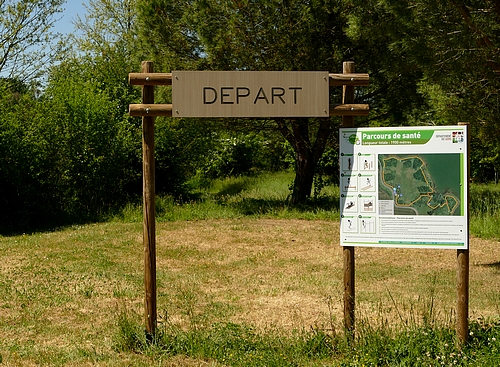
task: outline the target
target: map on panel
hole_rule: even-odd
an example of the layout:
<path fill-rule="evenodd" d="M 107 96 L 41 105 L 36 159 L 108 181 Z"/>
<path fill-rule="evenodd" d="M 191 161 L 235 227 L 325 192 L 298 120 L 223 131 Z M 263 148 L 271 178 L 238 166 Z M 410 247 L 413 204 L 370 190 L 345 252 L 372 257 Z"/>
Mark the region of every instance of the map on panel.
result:
<path fill-rule="evenodd" d="M 434 215 L 445 216 L 462 215 L 460 201 L 460 169 L 460 154 L 388 154 L 378 154 L 379 178 L 378 199 L 387 203 L 393 203 L 394 214 L 401 215 Z"/>

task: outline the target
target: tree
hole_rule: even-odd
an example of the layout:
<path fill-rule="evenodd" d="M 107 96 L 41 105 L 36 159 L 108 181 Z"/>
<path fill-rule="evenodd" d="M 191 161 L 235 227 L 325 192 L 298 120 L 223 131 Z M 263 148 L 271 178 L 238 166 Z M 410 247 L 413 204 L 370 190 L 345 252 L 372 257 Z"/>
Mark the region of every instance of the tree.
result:
<path fill-rule="evenodd" d="M 54 59 L 56 53 L 54 41 L 58 37 L 49 31 L 56 20 L 56 15 L 62 11 L 61 7 L 65 0 L 0 0 L 0 73 L 8 77 L 26 80 L 39 76 L 45 65 Z"/>
<path fill-rule="evenodd" d="M 344 17 L 342 2 L 333 0 L 237 0 L 231 1 L 183 0 L 154 0 L 150 1 L 139 1 L 139 22 L 143 43 L 147 45 L 150 57 L 160 64 L 163 71 L 178 69 L 250 70 L 339 70 L 350 43 L 343 31 Z M 294 118 L 269 121 L 252 121 L 253 129 L 277 129 L 295 150 L 295 177 L 291 199 L 292 204 L 303 202 L 310 196 L 315 170 L 336 125 L 333 119 Z"/>
<path fill-rule="evenodd" d="M 124 113 L 128 111 L 128 105 L 140 96 L 137 89 L 130 86 L 128 82 L 128 72 L 137 71 L 139 63 L 135 53 L 140 49 L 137 44 L 136 29 L 136 17 L 135 12 L 136 0 L 89 0 L 85 6 L 87 11 L 84 20 L 78 15 L 74 23 L 76 32 L 71 37 L 75 51 L 70 57 L 85 64 L 89 62 L 94 64 L 95 73 L 94 77 L 101 82 L 102 89 L 106 89 L 112 99 L 119 102 L 120 108 Z"/>
<path fill-rule="evenodd" d="M 134 194 L 140 192 L 140 188 L 134 193 L 131 187 L 136 181 L 140 182 L 140 134 L 135 126 L 128 121 L 129 117 L 119 107 L 120 101 L 111 99 L 109 94 L 100 81 L 92 78 L 95 73 L 94 64 L 69 60 L 51 70 L 42 96 L 37 96 L 28 86 L 0 79 L 0 186 L 2 190 L 0 196 L 0 230 L 26 230 L 64 224 L 71 220 L 99 220 L 112 209 L 120 207 Z"/>
<path fill-rule="evenodd" d="M 472 142 L 475 148 L 471 151 L 474 173 L 478 177 L 487 177 L 487 173 L 500 170 L 497 157 L 500 153 L 498 144 L 500 107 L 500 6 L 498 1 L 491 0 L 481 1 L 477 0 L 465 1 L 451 0 L 443 1 L 421 0 L 404 1 L 394 0 L 353 0 L 347 32 L 355 43 L 366 46 L 363 63 L 371 75 L 373 95 L 377 97 L 371 105 L 376 112 L 370 116 L 378 122 L 384 117 L 383 111 L 387 111 L 390 123 L 399 125 L 416 124 L 455 124 L 460 121 L 471 121 Z M 391 89 L 400 91 L 398 97 L 390 93 Z"/>
<path fill-rule="evenodd" d="M 70 60 L 52 70 L 45 93 L 41 99 L 43 108 L 48 116 L 45 128 L 53 131 L 54 137 L 52 144 L 56 150 L 53 154 L 57 157 L 58 189 L 61 193 L 61 202 L 66 213 L 89 218 L 96 217 L 114 207 L 119 207 L 127 198 L 129 185 L 138 179 L 139 173 L 135 168 L 139 160 L 137 152 L 140 148 L 140 139 L 136 127 L 129 123 L 128 117 L 120 108 L 121 101 L 113 98 L 98 78 L 93 78 L 95 71 L 93 62 L 85 63 L 81 60 Z"/>
<path fill-rule="evenodd" d="M 79 50 L 96 55 L 107 53 L 114 49 L 120 49 L 131 59 L 134 52 L 136 33 L 136 0 L 89 0 L 85 6 L 87 13 L 83 19 L 78 15 L 74 23 L 76 29 L 80 34 L 73 34 L 72 39 L 76 41 L 77 46 Z"/>

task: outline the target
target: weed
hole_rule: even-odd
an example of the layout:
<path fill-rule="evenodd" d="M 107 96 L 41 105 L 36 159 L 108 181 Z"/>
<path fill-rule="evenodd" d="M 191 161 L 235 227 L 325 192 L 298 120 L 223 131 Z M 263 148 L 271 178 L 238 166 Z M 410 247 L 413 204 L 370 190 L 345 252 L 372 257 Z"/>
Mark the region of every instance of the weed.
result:
<path fill-rule="evenodd" d="M 115 349 L 120 352 L 132 352 L 130 351 L 140 352 L 144 351 L 148 343 L 147 342 L 146 335 L 143 329 L 138 324 L 134 323 L 127 313 L 121 312 L 118 318 L 117 325 L 118 329 L 117 333 L 115 337 L 114 344 Z"/>
<path fill-rule="evenodd" d="M 166 354 L 170 356 L 183 355 L 205 360 L 213 360 L 225 365 L 234 366 L 299 366 L 311 361 L 320 361 L 330 359 L 334 352 L 332 337 L 321 331 L 304 332 L 297 332 L 290 334 L 281 333 L 275 330 L 268 330 L 264 333 L 260 333 L 254 328 L 244 324 L 226 323 L 215 323 L 207 327 L 184 330 L 177 326 L 169 323 L 164 324 L 158 330 L 153 342 L 146 346 L 142 341 L 138 341 L 137 335 L 140 328 L 131 322 L 120 317 L 120 331 L 116 339 L 116 345 L 120 346 L 120 350 L 133 351 L 141 353 Z"/>

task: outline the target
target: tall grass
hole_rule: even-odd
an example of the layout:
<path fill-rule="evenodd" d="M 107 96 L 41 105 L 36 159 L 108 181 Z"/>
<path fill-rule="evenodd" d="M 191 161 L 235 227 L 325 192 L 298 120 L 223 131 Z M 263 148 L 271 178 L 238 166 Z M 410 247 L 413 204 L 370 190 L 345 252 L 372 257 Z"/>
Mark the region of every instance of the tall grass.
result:
<path fill-rule="evenodd" d="M 321 194 L 308 200 L 305 204 L 298 206 L 293 206 L 288 203 L 290 192 L 290 186 L 293 181 L 293 173 L 287 172 L 262 174 L 256 177 L 236 177 L 214 180 L 208 185 L 202 185 L 193 188 L 191 192 L 185 197 L 157 196 L 156 201 L 156 217 L 159 222 L 182 220 L 227 219 L 246 217 L 296 219 L 314 219 L 339 220 L 339 194 L 337 186 L 327 186 L 323 188 Z M 115 218 L 121 221 L 130 222 L 141 221 L 142 211 L 140 203 L 128 204 L 123 211 Z"/>
<path fill-rule="evenodd" d="M 143 329 L 132 321 L 125 314 L 121 316 L 115 342 L 115 348 L 121 352 L 132 352 L 150 354 L 156 359 L 181 355 L 213 362 L 215 366 L 250 366 L 255 367 L 312 366 L 416 366 L 473 366 L 490 367 L 497 366 L 500 353 L 500 322 L 479 320 L 471 323 L 469 343 L 464 346 L 459 346 L 456 341 L 455 331 L 451 328 L 437 325 L 429 325 L 419 326 L 412 324 L 405 328 L 391 326 L 383 322 L 377 326 L 367 320 L 359 320 L 355 341 L 345 338 L 347 334 L 315 329 L 283 333 L 278 330 L 270 330 L 260 332 L 247 325 L 230 323 L 214 323 L 207 327 L 184 330 L 172 324 L 161 325 L 152 343 L 146 340 Z"/>
<path fill-rule="evenodd" d="M 215 361 L 226 366 L 258 366 L 279 367 L 304 365 L 317 361 L 329 361 L 335 352 L 335 344 L 343 340 L 334 338 L 322 331 L 285 333 L 273 330 L 262 333 L 247 325 L 231 323 L 214 323 L 209 327 L 184 330 L 174 325 L 168 324 L 160 328 L 152 342 L 147 342 L 143 331 L 139 325 L 133 325 L 126 317 L 121 319 L 119 332 L 116 338 L 116 350 L 123 352 L 138 352 L 169 356 L 184 355 L 198 359 Z"/>
<path fill-rule="evenodd" d="M 159 196 L 156 200 L 157 220 L 161 222 L 183 220 L 226 219 L 246 217 L 268 218 L 339 220 L 339 186 L 331 185 L 323 187 L 321 192 L 317 193 L 304 204 L 300 206 L 291 206 L 288 202 L 290 191 L 290 186 L 293 181 L 293 173 L 289 172 L 263 174 L 256 177 L 239 177 L 213 180 L 207 185 L 195 185 L 188 196 L 175 198 L 170 196 Z M 500 185 L 488 184 L 472 184 L 470 192 L 470 232 L 475 236 L 487 239 L 500 239 Z M 141 203 L 131 203 L 126 206 L 116 218 L 121 221 L 130 222 L 140 222 L 142 218 Z"/>
<path fill-rule="evenodd" d="M 475 184 L 471 186 L 470 193 L 470 229 L 471 233 L 479 237 L 484 238 L 500 240 L 500 185 L 490 184 Z"/>

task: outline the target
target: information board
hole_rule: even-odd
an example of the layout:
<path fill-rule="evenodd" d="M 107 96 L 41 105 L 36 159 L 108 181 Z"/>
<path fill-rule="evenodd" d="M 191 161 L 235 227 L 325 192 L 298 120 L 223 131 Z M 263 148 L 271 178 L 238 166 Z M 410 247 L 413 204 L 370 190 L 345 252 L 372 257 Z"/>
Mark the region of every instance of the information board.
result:
<path fill-rule="evenodd" d="M 173 71 L 172 76 L 172 117 L 329 117 L 329 73 L 319 71 Z"/>
<path fill-rule="evenodd" d="M 467 131 L 465 126 L 444 126 L 440 127 L 379 128 L 340 128 L 340 194 L 341 224 L 340 233 L 342 246 L 362 246 L 383 247 L 468 249 L 467 159 Z"/>

